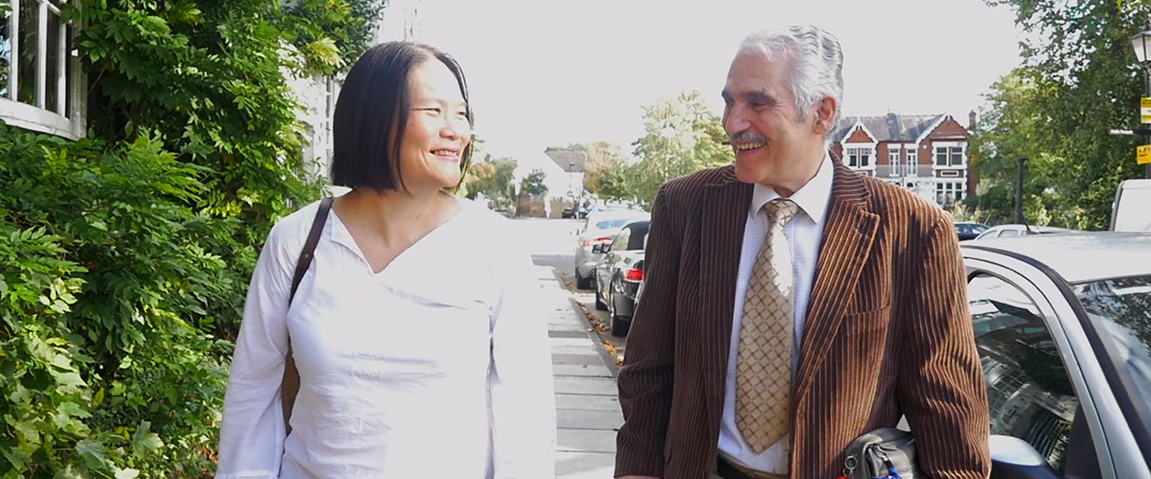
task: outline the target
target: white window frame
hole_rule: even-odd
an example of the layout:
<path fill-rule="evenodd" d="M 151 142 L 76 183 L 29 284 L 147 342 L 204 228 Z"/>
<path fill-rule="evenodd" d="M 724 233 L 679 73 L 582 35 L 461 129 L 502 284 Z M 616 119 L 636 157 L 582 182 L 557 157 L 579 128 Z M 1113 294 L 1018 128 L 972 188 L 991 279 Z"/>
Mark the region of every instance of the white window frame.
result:
<path fill-rule="evenodd" d="M 967 197 L 967 185 L 965 179 L 949 179 L 945 180 L 937 179 L 935 183 L 935 199 L 936 203 L 942 206 L 952 205 L 961 201 Z M 948 194 L 952 194 L 952 201 L 947 203 L 946 199 Z"/>
<path fill-rule="evenodd" d="M 909 177 L 918 177 L 918 171 L 919 167 L 918 160 L 918 150 L 916 144 L 905 144 L 904 149 L 906 152 L 906 156 L 905 163 L 907 170 L 904 176 Z"/>
<path fill-rule="evenodd" d="M 874 144 L 851 143 L 844 145 L 844 149 L 843 160 L 845 165 L 854 170 L 875 170 L 876 165 L 875 156 L 876 149 Z M 859 154 L 859 152 L 865 152 L 869 160 L 867 166 L 852 166 L 851 159 L 852 154 Z"/>
<path fill-rule="evenodd" d="M 30 0 L 38 3 L 37 13 L 35 105 L 18 101 L 20 74 L 19 56 L 21 49 L 30 46 L 21 44 L 19 0 L 0 0 L 9 6 L 9 31 L 13 37 L 8 39 L 10 49 L 7 96 L 0 96 L 0 118 L 9 125 L 72 139 L 84 137 L 86 127 L 83 116 L 86 90 L 81 88 L 82 76 L 77 50 L 68 51 L 68 39 L 74 39 L 75 27 L 62 22 L 57 41 L 57 76 L 54 87 L 47 78 L 48 20 L 49 13 L 60 16 L 60 9 L 49 0 Z M 48 88 L 57 88 L 56 105 L 51 109 L 46 105 Z M 58 0 L 59 4 L 74 3 L 78 0 Z M 73 99 L 69 109 L 67 100 L 69 95 Z M 72 76 L 67 75 L 70 63 Z M 56 112 L 68 109 L 62 114 Z"/>
<path fill-rule="evenodd" d="M 932 164 L 935 169 L 966 169 L 968 161 L 966 147 L 966 142 L 934 142 L 931 149 Z M 947 165 L 939 165 L 937 155 L 940 148 L 947 148 Z M 958 164 L 952 162 L 955 148 L 960 151 L 961 158 Z"/>
<path fill-rule="evenodd" d="M 904 175 L 904 171 L 902 167 L 901 158 L 901 149 L 900 145 L 888 145 L 889 176 L 894 177 L 900 177 Z"/>

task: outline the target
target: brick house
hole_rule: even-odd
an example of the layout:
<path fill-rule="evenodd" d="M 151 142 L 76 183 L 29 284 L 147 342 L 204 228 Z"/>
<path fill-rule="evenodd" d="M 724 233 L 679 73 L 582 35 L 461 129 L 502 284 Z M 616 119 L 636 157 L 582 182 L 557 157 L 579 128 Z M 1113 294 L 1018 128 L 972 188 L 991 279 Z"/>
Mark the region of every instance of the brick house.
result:
<path fill-rule="evenodd" d="M 854 170 L 910 189 L 920 196 L 944 207 L 950 207 L 975 190 L 976 176 L 969 168 L 968 143 L 971 133 L 950 115 L 898 115 L 891 113 L 884 116 L 842 117 L 833 135 L 830 150 L 833 158 L 839 159 Z M 974 125 L 974 112 L 968 120 Z"/>

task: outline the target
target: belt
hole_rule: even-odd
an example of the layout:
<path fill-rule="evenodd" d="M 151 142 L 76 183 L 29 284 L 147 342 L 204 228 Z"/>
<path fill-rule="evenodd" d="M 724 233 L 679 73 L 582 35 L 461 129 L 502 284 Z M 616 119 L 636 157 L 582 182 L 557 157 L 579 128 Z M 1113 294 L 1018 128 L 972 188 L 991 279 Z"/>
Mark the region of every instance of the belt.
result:
<path fill-rule="evenodd" d="M 721 456 L 717 458 L 717 474 L 723 479 L 789 479 L 785 476 L 781 476 L 758 471 L 751 470 L 731 463 Z"/>

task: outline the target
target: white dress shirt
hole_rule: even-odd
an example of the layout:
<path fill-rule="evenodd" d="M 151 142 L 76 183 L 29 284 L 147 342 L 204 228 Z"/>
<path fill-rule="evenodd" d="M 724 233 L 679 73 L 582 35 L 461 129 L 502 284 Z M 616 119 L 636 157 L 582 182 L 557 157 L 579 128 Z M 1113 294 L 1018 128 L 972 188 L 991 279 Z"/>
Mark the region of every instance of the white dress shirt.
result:
<path fill-rule="evenodd" d="M 787 476 L 790 453 L 790 435 L 785 436 L 760 454 L 753 451 L 736 425 L 736 369 L 743 310 L 748 285 L 758 253 L 764 241 L 768 225 L 767 215 L 762 207 L 771 200 L 781 197 L 775 190 L 755 183 L 744 234 L 737 279 L 732 332 L 724 395 L 724 404 L 719 442 L 719 452 L 730 461 L 751 469 L 779 475 Z M 792 254 L 795 284 L 793 289 L 795 336 L 792 358 L 792 372 L 796 371 L 805 317 L 817 263 L 833 179 L 833 162 L 828 156 L 821 165 L 816 176 L 789 198 L 799 206 L 799 212 L 784 228 Z"/>
<path fill-rule="evenodd" d="M 532 306 L 530 258 L 498 232 L 507 230 L 507 219 L 462 199 L 461 209 L 455 216 L 404 251 L 378 274 L 371 267 L 334 209 L 330 214 L 310 267 L 289 310 L 288 297 L 294 267 L 318 206 L 310 205 L 276 223 L 264 247 L 251 282 L 230 375 L 221 430 L 218 479 L 401 479 L 424 478 L 483 479 L 530 479 L 555 477 L 555 408 L 545 313 Z M 280 390 L 289 334 L 302 384 L 290 419 L 292 431 L 285 439 Z"/>

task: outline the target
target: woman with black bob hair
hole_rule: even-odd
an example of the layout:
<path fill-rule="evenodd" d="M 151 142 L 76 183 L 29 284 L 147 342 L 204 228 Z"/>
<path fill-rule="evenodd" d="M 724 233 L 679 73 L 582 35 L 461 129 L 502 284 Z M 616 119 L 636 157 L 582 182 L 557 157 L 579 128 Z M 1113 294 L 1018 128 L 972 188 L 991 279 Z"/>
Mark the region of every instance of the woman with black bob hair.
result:
<path fill-rule="evenodd" d="M 472 119 L 463 72 L 452 57 L 428 45 L 395 41 L 370 48 L 349 71 L 339 96 L 334 117 L 333 183 L 351 190 L 334 200 L 306 271 L 294 289 L 293 275 L 322 203 L 311 204 L 279 221 L 271 231 L 253 275 L 232 364 L 222 422 L 217 479 L 275 479 L 366 478 L 538 479 L 554 477 L 555 411 L 545 315 L 531 305 L 531 260 L 499 231 L 507 231 L 509 220 L 449 193 L 460 184 L 470 156 Z"/>

